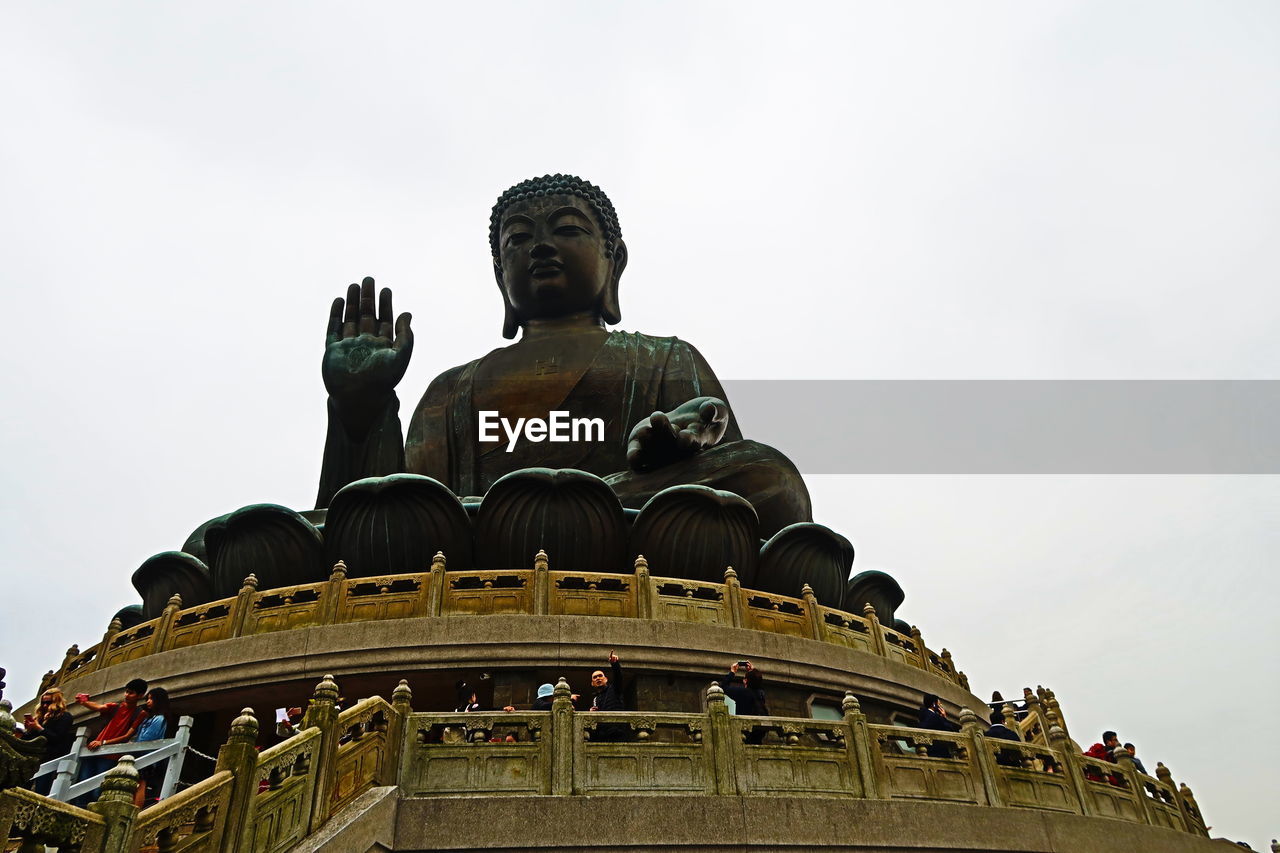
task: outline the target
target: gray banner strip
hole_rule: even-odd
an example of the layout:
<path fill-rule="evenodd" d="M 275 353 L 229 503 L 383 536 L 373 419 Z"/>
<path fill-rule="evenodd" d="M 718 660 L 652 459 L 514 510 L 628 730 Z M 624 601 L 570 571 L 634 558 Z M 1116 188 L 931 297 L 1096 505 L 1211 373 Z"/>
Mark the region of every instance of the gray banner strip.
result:
<path fill-rule="evenodd" d="M 1280 380 L 1134 381 L 1066 381 L 730 380 L 723 383 L 745 437 L 777 447 L 805 474 L 957 474 L 1028 475 L 1057 474 L 1280 474 Z"/>

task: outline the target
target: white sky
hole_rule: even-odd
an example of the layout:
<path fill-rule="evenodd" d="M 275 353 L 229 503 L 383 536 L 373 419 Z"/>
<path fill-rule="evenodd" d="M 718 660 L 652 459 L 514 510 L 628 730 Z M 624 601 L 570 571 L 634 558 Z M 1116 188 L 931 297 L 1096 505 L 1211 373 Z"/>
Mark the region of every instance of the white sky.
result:
<path fill-rule="evenodd" d="M 94 643 L 117 607 L 137 600 L 128 576 L 150 554 L 177 547 L 199 522 L 252 502 L 312 506 L 326 421 L 319 367 L 328 302 L 364 274 L 396 289 L 397 310 L 413 310 L 418 343 L 401 395 L 409 408 L 433 375 L 500 345 L 501 312 L 487 257 L 487 212 L 498 192 L 530 175 L 567 170 L 600 184 L 615 201 L 632 257 L 623 284 L 623 328 L 694 341 L 722 378 L 1277 378 L 1280 257 L 1280 6 L 1270 2 L 747 4 L 476 4 L 469 9 L 393 3 L 9 4 L 0 19 L 0 268 L 12 313 L 0 376 L 0 533 L 7 585 L 0 603 L 0 657 L 14 698 L 24 698 L 70 643 Z M 1278 704 L 1275 553 L 1280 552 L 1278 477 L 1047 478 L 815 477 L 811 481 L 818 519 L 851 536 L 860 567 L 890 570 L 909 592 L 902 612 L 935 648 L 950 647 L 979 694 L 1041 683 L 1057 690 L 1074 735 L 1086 744 L 1111 727 L 1191 785 L 1215 830 L 1262 848 L 1280 829 L 1273 816 L 1280 745 L 1259 731 Z"/>

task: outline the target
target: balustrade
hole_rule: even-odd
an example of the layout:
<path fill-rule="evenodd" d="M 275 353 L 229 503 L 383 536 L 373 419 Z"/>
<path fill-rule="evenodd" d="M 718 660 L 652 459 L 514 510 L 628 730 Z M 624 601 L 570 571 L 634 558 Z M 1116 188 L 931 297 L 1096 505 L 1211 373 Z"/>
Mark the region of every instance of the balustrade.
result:
<path fill-rule="evenodd" d="M 641 618 L 746 628 L 835 644 L 895 660 L 965 686 L 964 674 L 957 672 L 946 649 L 937 654 L 925 647 L 917 628 L 908 636 L 881 625 L 869 604 L 859 615 L 820 605 L 807 585 L 799 598 L 741 588 L 735 570 L 727 568 L 724 584 L 651 575 L 645 557 L 638 557 L 632 574 L 550 571 L 548 555 L 540 551 L 530 569 L 446 571 L 444 555 L 437 555 L 429 572 L 351 579 L 340 561 L 327 581 L 260 592 L 251 574 L 237 596 L 184 609 L 178 596 L 172 597 L 162 616 L 123 631 L 114 622 L 100 642 L 82 652 L 74 645 L 47 684 L 62 684 L 93 671 L 165 651 L 238 637 L 318 625 L 441 615 L 547 614 Z"/>

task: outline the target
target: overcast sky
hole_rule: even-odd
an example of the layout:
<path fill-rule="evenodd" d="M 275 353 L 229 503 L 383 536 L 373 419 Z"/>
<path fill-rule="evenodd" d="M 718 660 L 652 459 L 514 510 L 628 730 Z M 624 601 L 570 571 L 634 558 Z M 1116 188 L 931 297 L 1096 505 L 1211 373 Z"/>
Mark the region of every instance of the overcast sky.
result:
<path fill-rule="evenodd" d="M 0 655 L 14 699 L 25 699 L 70 643 L 93 644 L 117 607 L 137 600 L 128 576 L 150 554 L 178 547 L 197 524 L 250 502 L 312 506 L 326 422 L 319 366 L 329 301 L 365 274 L 396 290 L 397 309 L 413 311 L 418 344 L 400 396 L 408 408 L 437 373 L 500 346 L 501 308 L 487 257 L 487 211 L 503 188 L 532 175 L 565 170 L 589 178 L 613 197 L 630 251 L 621 328 L 691 340 L 723 379 L 1277 379 L 1280 257 L 1280 5 L 1219 1 L 1195 3 L 828 3 L 475 4 L 467 8 L 388 3 L 8 4 L 0 21 L 0 267 L 10 308 L 1 391 L 0 532 L 8 591 L 0 600 Z M 1043 683 L 1056 689 L 1074 736 L 1086 744 L 1111 727 L 1191 785 L 1214 831 L 1263 847 L 1274 834 L 1280 740 L 1261 732 L 1280 703 L 1275 609 L 1280 477 L 813 477 L 816 517 L 855 541 L 858 567 L 890 570 L 909 593 L 901 615 L 920 626 L 931 648 L 949 647 L 978 694 Z"/>

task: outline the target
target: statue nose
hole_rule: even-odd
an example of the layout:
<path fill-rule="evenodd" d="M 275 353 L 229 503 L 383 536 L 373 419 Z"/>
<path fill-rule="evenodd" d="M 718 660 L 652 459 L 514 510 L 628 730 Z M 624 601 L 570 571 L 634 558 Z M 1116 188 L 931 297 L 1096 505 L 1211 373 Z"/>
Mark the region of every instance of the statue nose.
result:
<path fill-rule="evenodd" d="M 545 258 L 553 256 L 557 253 L 554 246 L 545 240 L 539 239 L 535 244 L 530 251 L 531 258 Z"/>

